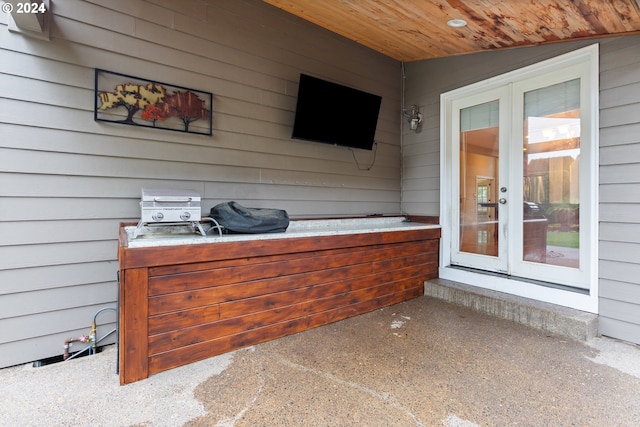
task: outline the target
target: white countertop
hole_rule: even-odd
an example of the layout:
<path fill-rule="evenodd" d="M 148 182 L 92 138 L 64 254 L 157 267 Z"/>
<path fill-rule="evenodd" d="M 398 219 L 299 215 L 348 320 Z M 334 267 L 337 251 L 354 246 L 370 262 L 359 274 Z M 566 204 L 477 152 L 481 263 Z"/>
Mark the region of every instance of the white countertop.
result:
<path fill-rule="evenodd" d="M 318 220 L 292 220 L 286 232 L 278 233 L 243 234 L 224 234 L 220 237 L 216 228 L 209 230 L 206 236 L 202 236 L 188 224 L 184 225 L 145 225 L 137 237 L 133 238 L 136 226 L 125 227 L 128 236 L 129 248 L 149 247 L 239 241 L 293 238 L 336 235 L 387 232 L 403 230 L 415 230 L 440 228 L 440 225 L 411 222 L 404 217 L 371 217 L 369 218 L 353 218 Z M 208 231 L 208 223 L 202 226 Z"/>

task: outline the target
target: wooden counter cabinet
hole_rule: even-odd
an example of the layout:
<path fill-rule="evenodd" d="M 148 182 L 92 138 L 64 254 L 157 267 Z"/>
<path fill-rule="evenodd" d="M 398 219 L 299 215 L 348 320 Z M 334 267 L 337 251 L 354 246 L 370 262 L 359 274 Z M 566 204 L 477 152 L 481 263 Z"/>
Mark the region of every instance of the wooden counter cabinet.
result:
<path fill-rule="evenodd" d="M 126 224 L 121 224 L 119 244 L 120 287 L 119 292 L 119 361 L 120 383 L 125 384 L 143 379 L 154 373 L 340 320 L 423 295 L 425 280 L 437 277 L 440 227 L 380 232 L 263 239 L 236 241 L 219 238 L 214 242 L 144 247 L 130 247 Z"/>

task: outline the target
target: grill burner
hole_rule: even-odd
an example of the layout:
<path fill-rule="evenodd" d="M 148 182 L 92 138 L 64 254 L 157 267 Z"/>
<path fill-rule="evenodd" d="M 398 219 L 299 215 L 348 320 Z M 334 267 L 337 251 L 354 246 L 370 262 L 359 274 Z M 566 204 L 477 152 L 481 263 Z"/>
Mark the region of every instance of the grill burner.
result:
<path fill-rule="evenodd" d="M 141 209 L 141 218 L 135 231 L 133 237 L 136 238 L 144 225 L 152 224 L 161 225 L 169 225 L 190 223 L 196 231 L 196 228 L 202 236 L 206 235 L 200 223 L 201 215 L 201 199 L 200 194 L 192 190 L 143 189 L 142 190 L 142 198 L 140 203 Z"/>

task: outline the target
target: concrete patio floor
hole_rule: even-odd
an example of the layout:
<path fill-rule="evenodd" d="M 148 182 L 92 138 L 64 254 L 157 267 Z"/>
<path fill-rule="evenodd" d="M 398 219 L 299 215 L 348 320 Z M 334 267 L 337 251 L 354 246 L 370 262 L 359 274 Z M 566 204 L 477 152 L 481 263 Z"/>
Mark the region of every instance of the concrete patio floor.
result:
<path fill-rule="evenodd" d="M 115 348 L 93 356 L 38 368 L 27 366 L 0 370 L 0 417 L 6 425 L 207 426 L 633 426 L 640 420 L 640 347 L 605 338 L 579 342 L 428 297 L 421 297 L 367 314 L 151 376 L 146 380 L 120 387 L 115 372 Z"/>

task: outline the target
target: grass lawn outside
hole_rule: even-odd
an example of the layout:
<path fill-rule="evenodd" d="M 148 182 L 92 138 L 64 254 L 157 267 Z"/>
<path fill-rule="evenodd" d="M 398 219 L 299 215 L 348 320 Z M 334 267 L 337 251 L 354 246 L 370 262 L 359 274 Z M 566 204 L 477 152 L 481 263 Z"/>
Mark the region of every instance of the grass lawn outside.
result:
<path fill-rule="evenodd" d="M 555 246 L 573 248 L 579 248 L 579 232 L 567 232 L 553 231 L 547 233 L 547 246 Z"/>

